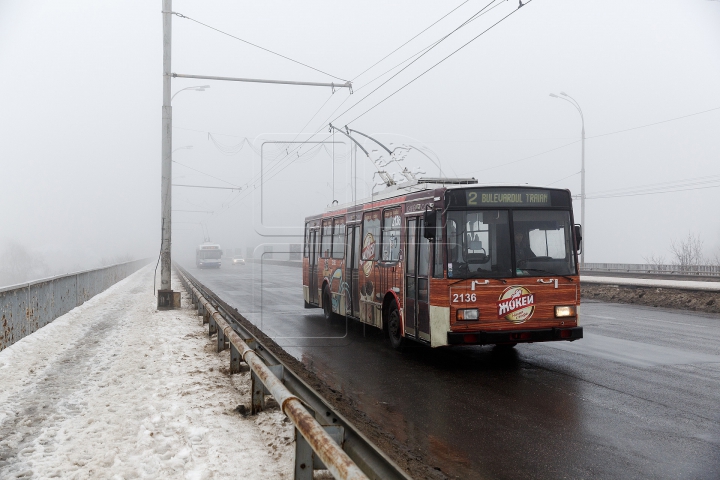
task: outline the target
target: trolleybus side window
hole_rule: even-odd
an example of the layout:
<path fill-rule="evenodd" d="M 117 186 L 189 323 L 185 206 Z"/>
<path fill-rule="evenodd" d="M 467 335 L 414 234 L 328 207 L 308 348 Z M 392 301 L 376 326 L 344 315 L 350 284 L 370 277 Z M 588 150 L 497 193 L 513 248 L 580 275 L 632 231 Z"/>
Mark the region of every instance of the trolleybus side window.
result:
<path fill-rule="evenodd" d="M 380 235 L 380 216 L 379 211 L 374 211 L 370 212 L 366 212 L 363 217 L 362 250 L 361 260 L 365 261 L 373 261 L 377 259 L 378 255 Z"/>
<path fill-rule="evenodd" d="M 340 259 L 344 258 L 344 249 L 345 245 L 344 241 L 345 231 L 345 218 L 337 218 L 333 220 L 333 225 L 332 258 L 336 259 Z"/>
<path fill-rule="evenodd" d="M 309 256 L 309 248 L 308 244 L 309 238 L 309 222 L 306 222 L 305 225 L 304 241 L 304 245 L 303 254 L 304 258 L 308 258 Z"/>
<path fill-rule="evenodd" d="M 381 260 L 388 262 L 396 262 L 399 260 L 400 248 L 401 209 L 397 207 L 390 209 L 386 209 L 383 213 L 382 236 L 382 253 Z"/>
<path fill-rule="evenodd" d="M 504 210 L 468 210 L 466 211 L 449 211 L 447 215 L 447 247 L 448 277 L 457 278 L 502 277 L 511 276 L 510 240 L 508 212 Z"/>
<path fill-rule="evenodd" d="M 434 240 L 434 255 L 433 278 L 444 278 L 443 246 L 442 217 L 439 211 L 436 215 L 436 234 Z"/>
<path fill-rule="evenodd" d="M 332 221 L 328 219 L 329 220 L 323 220 L 322 224 L 321 235 L 321 258 L 329 258 L 331 250 L 332 243 Z"/>

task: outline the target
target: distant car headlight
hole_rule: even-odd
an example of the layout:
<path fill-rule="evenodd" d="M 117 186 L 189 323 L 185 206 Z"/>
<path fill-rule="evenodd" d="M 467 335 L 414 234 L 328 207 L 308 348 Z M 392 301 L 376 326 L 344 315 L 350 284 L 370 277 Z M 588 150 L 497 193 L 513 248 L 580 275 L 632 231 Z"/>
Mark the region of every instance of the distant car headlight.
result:
<path fill-rule="evenodd" d="M 458 309 L 457 312 L 457 320 L 461 321 L 478 320 L 479 318 L 479 313 L 478 309 Z"/>
<path fill-rule="evenodd" d="M 555 317 L 558 318 L 569 317 L 573 317 L 577 315 L 576 306 L 555 306 Z"/>

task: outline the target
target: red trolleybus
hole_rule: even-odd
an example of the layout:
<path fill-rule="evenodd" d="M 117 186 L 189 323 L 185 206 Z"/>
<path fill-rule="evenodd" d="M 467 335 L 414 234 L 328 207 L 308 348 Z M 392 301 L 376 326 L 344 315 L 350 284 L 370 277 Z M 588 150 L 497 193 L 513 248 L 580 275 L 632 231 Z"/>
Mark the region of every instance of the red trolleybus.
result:
<path fill-rule="evenodd" d="M 358 204 L 334 205 L 324 213 L 306 218 L 303 269 L 303 289 L 306 308 L 322 307 L 327 318 L 337 315 L 353 318 L 386 331 L 393 347 L 398 348 L 408 339 L 432 346 L 493 344 L 513 347 L 516 343 L 580 339 L 583 332 L 577 321 L 580 292 L 577 258 L 581 240 L 580 225 L 574 226 L 571 197 L 569 190 L 507 186 L 480 187 L 474 179 L 422 179 L 389 188 Z"/>

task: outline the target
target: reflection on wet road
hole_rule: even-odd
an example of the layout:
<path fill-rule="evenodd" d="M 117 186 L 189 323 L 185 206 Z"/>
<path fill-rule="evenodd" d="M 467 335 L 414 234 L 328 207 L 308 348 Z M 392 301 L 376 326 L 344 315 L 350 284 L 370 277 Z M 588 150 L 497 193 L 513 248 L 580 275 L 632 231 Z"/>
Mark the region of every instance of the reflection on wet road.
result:
<path fill-rule="evenodd" d="M 378 331 L 351 321 L 325 322 L 319 309 L 303 309 L 300 268 L 248 264 L 244 266 L 189 271 L 332 386 L 349 397 L 374 421 L 415 452 L 419 461 L 439 468 L 451 478 L 720 478 L 720 317 L 596 302 L 585 302 L 580 310 L 586 338 L 581 341 L 520 345 L 510 352 L 494 351 L 491 346 L 433 350 L 418 345 L 396 353 Z"/>

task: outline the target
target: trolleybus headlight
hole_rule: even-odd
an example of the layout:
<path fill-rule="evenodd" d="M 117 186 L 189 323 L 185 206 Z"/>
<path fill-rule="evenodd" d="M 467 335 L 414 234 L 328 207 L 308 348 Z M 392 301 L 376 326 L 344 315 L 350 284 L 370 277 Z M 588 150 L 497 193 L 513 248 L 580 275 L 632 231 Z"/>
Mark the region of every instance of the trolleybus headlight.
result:
<path fill-rule="evenodd" d="M 572 317 L 576 316 L 576 306 L 555 306 L 555 317 L 557 318 L 568 317 Z"/>
<path fill-rule="evenodd" d="M 458 309 L 457 312 L 457 320 L 462 320 L 466 321 L 471 320 L 479 320 L 479 313 L 478 309 Z"/>

